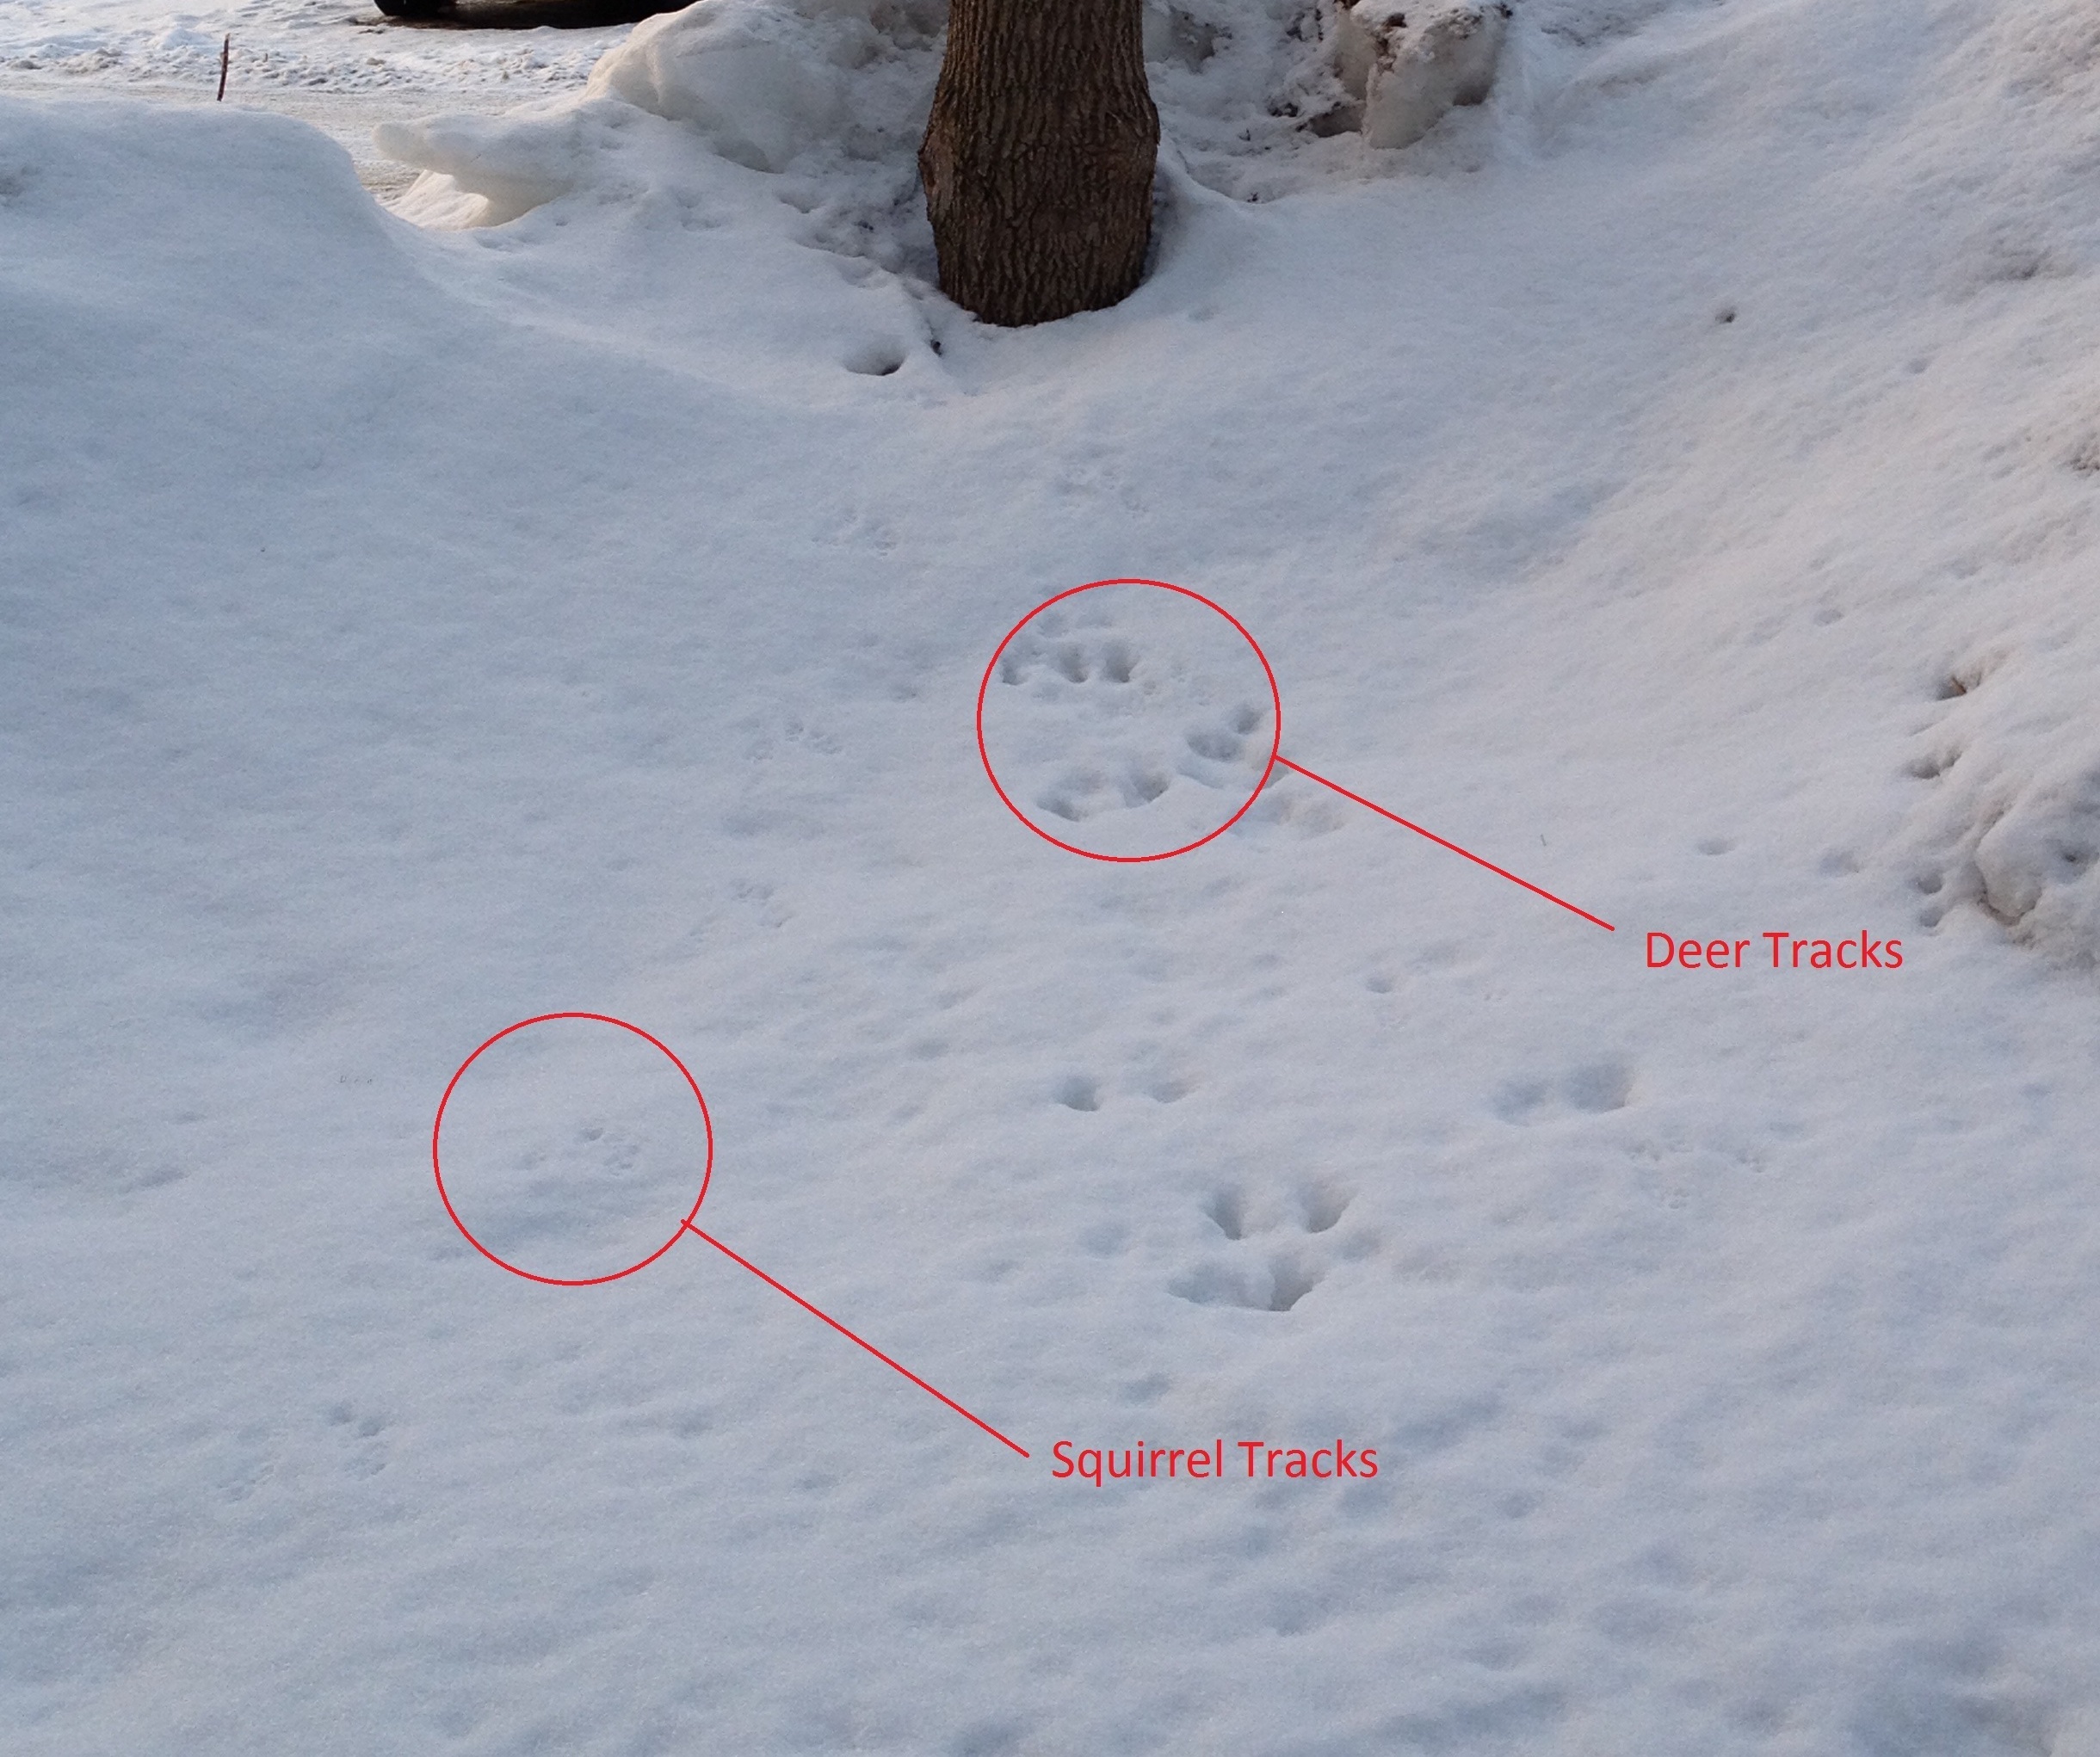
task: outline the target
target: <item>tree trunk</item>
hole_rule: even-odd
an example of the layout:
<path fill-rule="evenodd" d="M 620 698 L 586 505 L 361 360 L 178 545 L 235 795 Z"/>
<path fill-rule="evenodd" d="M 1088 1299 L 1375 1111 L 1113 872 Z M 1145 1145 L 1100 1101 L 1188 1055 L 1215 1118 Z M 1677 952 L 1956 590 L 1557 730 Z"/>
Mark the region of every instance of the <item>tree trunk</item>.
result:
<path fill-rule="evenodd" d="M 1139 284 L 1149 238 L 1158 119 L 1146 84 L 1142 47 L 1141 0 L 951 0 L 948 44 L 919 163 L 939 256 L 942 290 L 985 321 L 1010 327 L 1041 323 L 1118 303 Z"/>

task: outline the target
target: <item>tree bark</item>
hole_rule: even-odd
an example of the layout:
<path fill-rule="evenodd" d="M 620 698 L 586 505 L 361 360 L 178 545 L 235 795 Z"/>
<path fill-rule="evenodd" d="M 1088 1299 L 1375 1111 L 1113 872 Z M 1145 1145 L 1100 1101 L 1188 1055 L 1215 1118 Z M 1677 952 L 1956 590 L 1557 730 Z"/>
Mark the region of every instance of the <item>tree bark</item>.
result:
<path fill-rule="evenodd" d="M 1029 325 L 1118 303 L 1139 284 L 1149 238 L 1158 120 L 1146 83 L 1142 46 L 1141 0 L 952 0 L 946 52 L 919 163 L 939 257 L 941 287 L 952 299 L 990 324 Z"/>

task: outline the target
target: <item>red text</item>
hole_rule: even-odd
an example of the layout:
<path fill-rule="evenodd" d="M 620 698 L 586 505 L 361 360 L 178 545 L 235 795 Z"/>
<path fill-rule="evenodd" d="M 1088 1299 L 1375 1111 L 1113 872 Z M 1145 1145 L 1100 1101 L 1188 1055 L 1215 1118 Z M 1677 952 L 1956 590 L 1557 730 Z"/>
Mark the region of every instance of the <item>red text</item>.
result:
<path fill-rule="evenodd" d="M 1229 1458 L 1227 1444 L 1220 1437 L 1207 1446 L 1173 1447 L 1147 1446 L 1144 1441 L 1121 1448 L 1078 1447 L 1069 1440 L 1059 1440 L 1053 1446 L 1053 1478 L 1082 1480 L 1101 1488 L 1111 1481 L 1139 1480 L 1214 1481 L 1232 1477 L 1242 1480 L 1368 1480 L 1379 1476 L 1375 1447 L 1349 1446 L 1342 1440 L 1311 1449 L 1271 1446 L 1264 1440 L 1233 1441 L 1231 1449 L 1240 1456 Z"/>

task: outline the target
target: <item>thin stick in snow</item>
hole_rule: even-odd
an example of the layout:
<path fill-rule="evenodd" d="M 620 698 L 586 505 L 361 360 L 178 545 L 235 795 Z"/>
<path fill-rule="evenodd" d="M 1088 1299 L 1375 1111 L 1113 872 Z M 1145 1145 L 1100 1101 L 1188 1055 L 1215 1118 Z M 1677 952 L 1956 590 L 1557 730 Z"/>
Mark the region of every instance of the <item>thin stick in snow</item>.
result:
<path fill-rule="evenodd" d="M 215 102 L 223 102 L 225 94 L 230 61 L 231 34 L 229 31 L 223 39 L 218 85 Z"/>

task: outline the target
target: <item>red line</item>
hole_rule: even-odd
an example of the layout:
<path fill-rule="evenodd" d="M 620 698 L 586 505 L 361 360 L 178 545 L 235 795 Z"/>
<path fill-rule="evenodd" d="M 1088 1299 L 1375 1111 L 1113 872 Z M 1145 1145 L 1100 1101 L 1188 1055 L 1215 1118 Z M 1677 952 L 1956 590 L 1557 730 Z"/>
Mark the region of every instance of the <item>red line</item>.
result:
<path fill-rule="evenodd" d="M 1611 923 L 1582 909 L 1364 798 L 1278 754 L 1275 762 L 1327 788 L 1409 830 L 1415 833 L 1608 931 L 1616 931 Z"/>
<path fill-rule="evenodd" d="M 687 1222 L 685 1228 L 850 1341 L 1025 1458 L 1030 1456 L 1024 1448 L 834 1319 L 794 1292 L 710 1235 Z"/>

